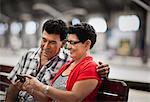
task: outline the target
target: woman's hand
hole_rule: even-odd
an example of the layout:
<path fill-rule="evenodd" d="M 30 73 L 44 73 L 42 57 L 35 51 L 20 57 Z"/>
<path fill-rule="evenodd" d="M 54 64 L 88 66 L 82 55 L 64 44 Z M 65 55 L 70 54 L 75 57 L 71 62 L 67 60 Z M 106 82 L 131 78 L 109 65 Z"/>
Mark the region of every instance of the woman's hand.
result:
<path fill-rule="evenodd" d="M 14 84 L 14 85 L 19 91 L 23 90 L 22 85 L 23 87 L 23 83 L 21 82 L 20 81 L 20 80 L 17 80 Z"/>
<path fill-rule="evenodd" d="M 41 82 L 34 77 L 30 75 L 25 75 L 26 79 L 26 80 L 23 84 L 22 86 L 22 90 L 26 91 L 31 94 L 32 94 L 34 90 L 39 91 L 40 86 L 43 85 Z"/>

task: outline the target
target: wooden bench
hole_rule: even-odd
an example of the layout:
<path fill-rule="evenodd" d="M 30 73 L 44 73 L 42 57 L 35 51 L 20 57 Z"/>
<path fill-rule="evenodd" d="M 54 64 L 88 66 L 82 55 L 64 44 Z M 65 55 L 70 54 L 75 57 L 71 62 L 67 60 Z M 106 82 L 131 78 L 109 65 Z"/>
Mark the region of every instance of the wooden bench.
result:
<path fill-rule="evenodd" d="M 127 102 L 128 98 L 128 95 L 129 89 L 126 83 L 123 81 L 108 79 L 104 79 L 102 85 L 98 94 L 97 101 L 98 102 Z"/>
<path fill-rule="evenodd" d="M 10 82 L 7 78 L 13 67 L 13 66 L 4 65 L 0 65 L 0 100 L 1 102 L 5 102 L 6 91 L 9 86 Z"/>
<path fill-rule="evenodd" d="M 7 89 L 8 87 L 10 83 L 10 82 L 7 78 L 7 77 L 11 71 L 13 67 L 14 66 L 0 65 L 0 91 L 6 92 L 4 91 L 6 91 L 6 87 Z"/>

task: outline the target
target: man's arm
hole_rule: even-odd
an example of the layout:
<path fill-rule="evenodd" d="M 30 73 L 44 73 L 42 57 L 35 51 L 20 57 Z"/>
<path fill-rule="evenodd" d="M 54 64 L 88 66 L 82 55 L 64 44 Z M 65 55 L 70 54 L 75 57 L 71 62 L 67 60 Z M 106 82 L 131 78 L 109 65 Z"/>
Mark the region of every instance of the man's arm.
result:
<path fill-rule="evenodd" d="M 22 70 L 19 69 L 23 68 L 20 66 L 25 66 L 21 64 L 25 64 L 26 59 L 25 61 L 26 58 L 24 57 L 27 56 L 28 52 L 24 54 L 20 59 L 17 64 L 12 70 L 7 78 L 10 80 L 11 84 L 10 84 L 6 94 L 6 102 L 16 102 L 16 100 L 18 96 L 19 90 L 14 83 L 15 83 L 16 79 L 15 75 L 16 77 L 16 73 L 21 73 Z"/>
<path fill-rule="evenodd" d="M 12 84 L 10 84 L 8 90 L 7 91 L 6 98 L 6 102 L 16 102 L 17 97 L 19 92 L 19 89 Z"/>
<path fill-rule="evenodd" d="M 34 91 L 33 91 L 34 96 L 35 94 L 34 92 L 37 91 L 35 92 L 40 92 L 42 94 L 43 92 L 44 97 L 39 96 L 38 98 L 40 102 L 47 102 L 48 100 L 48 96 L 55 100 L 57 100 L 63 102 L 80 102 L 92 92 L 96 87 L 98 83 L 99 82 L 95 79 L 85 79 L 87 80 L 78 81 L 75 83 L 71 91 L 66 91 L 54 88 L 55 87 L 50 86 L 49 85 L 47 90 L 47 87 L 46 89 L 47 85 L 45 85 L 41 83 L 38 83 L 40 84 L 36 86 L 36 90 Z M 30 87 L 30 84 L 28 88 L 31 89 L 32 84 Z M 90 87 L 89 88 L 89 83 L 92 86 Z M 43 99 L 43 100 L 40 99 L 44 98 Z"/>

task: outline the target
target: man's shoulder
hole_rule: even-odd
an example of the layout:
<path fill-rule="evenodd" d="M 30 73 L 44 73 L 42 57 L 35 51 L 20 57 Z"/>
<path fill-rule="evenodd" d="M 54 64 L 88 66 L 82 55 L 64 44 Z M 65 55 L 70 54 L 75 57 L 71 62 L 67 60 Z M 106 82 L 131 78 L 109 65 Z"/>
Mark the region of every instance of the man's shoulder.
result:
<path fill-rule="evenodd" d="M 34 52 L 38 50 L 40 48 L 32 48 L 27 51 L 29 52 Z"/>
<path fill-rule="evenodd" d="M 90 66 L 96 67 L 97 65 L 97 64 L 93 59 L 93 57 L 89 56 L 85 58 L 81 61 L 82 66 L 85 67 L 92 67 Z"/>
<path fill-rule="evenodd" d="M 27 54 L 32 53 L 38 52 L 39 48 L 33 48 L 29 49 L 26 53 L 29 53 Z"/>
<path fill-rule="evenodd" d="M 25 56 L 29 56 L 27 57 L 31 56 L 30 57 L 32 56 L 33 57 L 39 53 L 40 48 L 32 48 L 28 50 L 24 55 Z"/>

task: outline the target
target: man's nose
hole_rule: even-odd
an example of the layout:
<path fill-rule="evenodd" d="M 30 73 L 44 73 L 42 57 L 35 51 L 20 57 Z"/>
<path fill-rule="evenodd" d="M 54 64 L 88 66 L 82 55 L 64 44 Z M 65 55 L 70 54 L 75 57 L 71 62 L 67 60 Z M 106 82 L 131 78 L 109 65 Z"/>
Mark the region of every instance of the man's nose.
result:
<path fill-rule="evenodd" d="M 49 42 L 45 42 L 47 43 L 44 43 L 44 48 L 47 48 L 49 46 Z"/>

